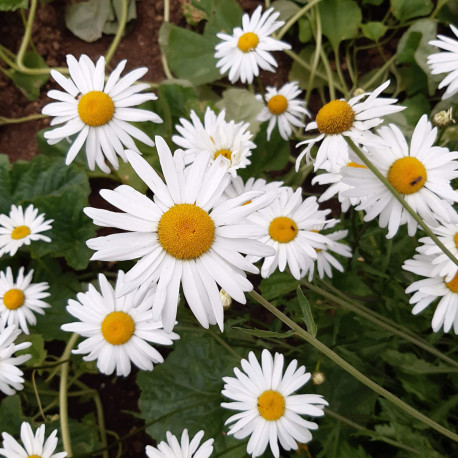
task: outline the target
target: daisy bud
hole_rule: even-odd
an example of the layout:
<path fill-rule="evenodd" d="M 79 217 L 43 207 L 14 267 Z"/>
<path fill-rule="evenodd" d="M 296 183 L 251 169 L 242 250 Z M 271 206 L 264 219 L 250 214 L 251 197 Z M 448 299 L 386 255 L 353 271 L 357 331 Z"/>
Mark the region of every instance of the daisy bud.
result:
<path fill-rule="evenodd" d="M 446 127 L 455 122 L 453 118 L 452 111 L 452 107 L 450 107 L 449 110 L 445 111 L 445 110 L 439 112 L 434 115 L 432 121 L 434 125 L 440 128 L 442 128 Z"/>

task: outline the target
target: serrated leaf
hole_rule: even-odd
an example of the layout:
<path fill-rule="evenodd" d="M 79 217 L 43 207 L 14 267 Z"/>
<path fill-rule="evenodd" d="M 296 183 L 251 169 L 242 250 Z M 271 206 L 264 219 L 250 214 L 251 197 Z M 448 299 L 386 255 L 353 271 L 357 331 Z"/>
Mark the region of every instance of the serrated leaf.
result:
<path fill-rule="evenodd" d="M 296 333 L 292 330 L 282 333 L 271 331 L 262 330 L 245 328 L 234 326 L 232 329 L 246 334 L 262 338 L 277 338 L 281 339 L 288 338 L 294 335 Z"/>
<path fill-rule="evenodd" d="M 302 287 L 298 286 L 296 292 L 297 290 L 297 297 L 300 308 L 301 308 L 303 320 L 307 328 L 307 330 L 314 338 L 317 333 L 317 327 L 314 321 L 313 316 L 310 305 L 307 299 L 303 293 L 301 288 Z"/>
<path fill-rule="evenodd" d="M 367 22 L 361 26 L 362 31 L 365 37 L 366 37 L 374 41 L 377 41 L 384 36 L 387 30 L 387 26 L 386 26 L 381 22 Z"/>
<path fill-rule="evenodd" d="M 433 7 L 433 3 L 429 0 L 391 0 L 391 10 L 393 14 L 396 18 L 402 22 L 415 17 L 424 16 L 428 15 L 432 11 Z"/>
<path fill-rule="evenodd" d="M 0 11 L 14 11 L 20 8 L 27 9 L 28 7 L 28 0 L 0 0 Z"/>
<path fill-rule="evenodd" d="M 89 42 L 93 42 L 101 37 L 103 28 L 109 17 L 110 13 L 110 0 L 89 0 L 85 2 L 71 3 L 66 5 L 65 10 L 65 22 L 66 26 L 74 35 L 83 40 Z"/>

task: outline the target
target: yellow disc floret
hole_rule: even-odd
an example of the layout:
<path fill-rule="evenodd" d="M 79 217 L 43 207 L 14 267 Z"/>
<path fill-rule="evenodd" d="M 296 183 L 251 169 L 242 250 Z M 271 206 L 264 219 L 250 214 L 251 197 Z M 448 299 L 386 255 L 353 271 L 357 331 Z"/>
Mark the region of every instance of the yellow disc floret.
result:
<path fill-rule="evenodd" d="M 14 228 L 11 234 L 11 238 L 17 240 L 21 239 L 25 237 L 31 233 L 30 228 L 27 226 L 18 226 Z"/>
<path fill-rule="evenodd" d="M 291 241 L 296 237 L 298 232 L 298 228 L 295 222 L 291 219 L 287 217 L 277 217 L 270 223 L 269 228 L 269 233 L 271 238 L 281 243 L 287 243 Z"/>
<path fill-rule="evenodd" d="M 240 36 L 239 40 L 238 41 L 238 47 L 242 52 L 246 53 L 251 51 L 256 48 L 259 42 L 259 38 L 258 37 L 255 33 L 251 32 L 247 32 Z"/>
<path fill-rule="evenodd" d="M 177 204 L 164 213 L 159 221 L 157 233 L 159 242 L 166 252 L 177 259 L 194 259 L 199 257 L 210 249 L 214 239 L 215 230 L 215 226 L 211 218 L 208 213 L 198 206 L 191 204 Z"/>
<path fill-rule="evenodd" d="M 4 293 L 3 298 L 3 302 L 6 308 L 10 310 L 15 310 L 19 308 L 23 305 L 25 300 L 25 296 L 22 290 L 13 288 Z"/>
<path fill-rule="evenodd" d="M 43 458 L 41 456 L 37 455 L 30 455 L 26 458 Z"/>
<path fill-rule="evenodd" d="M 458 231 L 454 236 L 455 247 L 458 249 Z"/>
<path fill-rule="evenodd" d="M 345 165 L 348 167 L 359 168 L 368 168 L 365 165 L 356 163 L 352 161 Z"/>
<path fill-rule="evenodd" d="M 445 283 L 448 289 L 455 293 L 458 293 L 458 271 L 450 282 L 447 282 Z"/>
<path fill-rule="evenodd" d="M 113 312 L 107 315 L 103 321 L 101 327 L 102 334 L 106 341 L 113 345 L 121 345 L 127 342 L 133 336 L 135 329 L 135 324 L 131 316 L 125 312 L 117 311 L 118 312 Z"/>
<path fill-rule="evenodd" d="M 275 421 L 281 418 L 285 411 L 285 400 L 282 394 L 273 390 L 269 390 L 262 393 L 259 397 L 257 401 L 257 405 L 259 413 L 265 420 L 270 421 Z"/>
<path fill-rule="evenodd" d="M 232 152 L 230 150 L 226 149 L 221 149 L 214 153 L 214 159 L 221 155 L 230 161 L 231 161 Z"/>
<path fill-rule="evenodd" d="M 84 123 L 90 126 L 95 127 L 103 125 L 107 123 L 112 119 L 115 109 L 114 103 L 113 102 L 109 95 L 101 91 L 91 91 L 81 97 L 78 104 L 78 112 L 81 119 Z"/>
<path fill-rule="evenodd" d="M 279 94 L 274 96 L 268 101 L 267 106 L 270 112 L 275 115 L 280 115 L 286 111 L 288 107 L 288 102 L 286 98 L 282 95 Z"/>
<path fill-rule="evenodd" d="M 351 106 L 347 102 L 340 100 L 334 100 L 322 107 L 319 111 L 316 117 L 317 128 L 322 134 L 331 135 L 340 134 L 350 129 L 354 123 L 355 114 Z"/>
<path fill-rule="evenodd" d="M 411 194 L 420 190 L 424 185 L 426 181 L 427 175 L 425 167 L 419 160 L 414 157 L 407 156 L 397 160 L 390 167 L 388 174 L 388 179 L 395 189 L 402 194 Z"/>

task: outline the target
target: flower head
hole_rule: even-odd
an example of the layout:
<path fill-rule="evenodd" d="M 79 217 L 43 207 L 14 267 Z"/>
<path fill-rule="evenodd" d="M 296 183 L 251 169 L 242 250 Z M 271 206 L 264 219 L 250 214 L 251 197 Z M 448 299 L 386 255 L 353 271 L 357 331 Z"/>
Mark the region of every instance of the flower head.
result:
<path fill-rule="evenodd" d="M 318 429 L 318 425 L 301 417 L 303 414 L 315 417 L 324 415 L 323 408 L 328 404 L 321 395 L 307 394 L 293 395 L 299 389 L 309 381 L 311 374 L 305 372 L 305 366 L 297 367 L 297 359 L 291 362 L 283 375 L 284 356 L 276 352 L 274 359 L 269 350 L 263 350 L 261 366 L 253 352 L 249 353 L 248 360 L 242 359 L 241 364 L 243 371 L 234 368 L 235 377 L 223 377 L 225 384 L 222 394 L 233 402 L 222 402 L 222 407 L 240 412 L 227 419 L 226 424 L 232 424 L 228 433 L 238 439 L 243 439 L 251 435 L 247 447 L 247 453 L 253 457 L 261 456 L 269 443 L 273 455 L 277 458 L 280 456 L 278 442 L 286 450 L 297 450 L 297 442 L 306 443 L 313 439 L 310 430 Z"/>
<path fill-rule="evenodd" d="M 66 138 L 78 133 L 67 154 L 66 165 L 71 163 L 84 145 L 90 170 L 94 170 L 96 162 L 102 171 L 110 174 L 110 169 L 105 162 L 105 158 L 115 169 L 119 168 L 117 154 L 126 162 L 124 149 L 128 148 L 139 153 L 133 138 L 150 146 L 154 145 L 153 141 L 139 129 L 131 124 L 132 121 L 151 121 L 159 124 L 163 120 L 155 113 L 134 107 L 147 101 L 158 99 L 153 93 L 141 93 L 149 88 L 148 84 L 133 84 L 147 72 L 147 68 L 139 68 L 120 78 L 121 73 L 126 65 L 126 60 L 121 61 L 111 74 L 105 84 L 105 59 L 101 56 L 95 65 L 86 55 L 82 55 L 78 62 L 73 55 L 67 55 L 70 78 L 66 78 L 56 70 L 52 70 L 51 74 L 64 91 L 50 90 L 47 96 L 58 101 L 47 105 L 43 108 L 42 113 L 55 117 L 51 122 L 52 126 L 63 124 L 62 126 L 46 132 L 45 137 L 50 144 L 55 144 Z"/>
<path fill-rule="evenodd" d="M 222 75 L 229 71 L 228 78 L 233 84 L 240 79 L 242 83 L 252 83 L 254 76 L 259 76 L 259 67 L 274 73 L 277 63 L 270 53 L 272 51 L 279 51 L 292 48 L 289 44 L 272 38 L 271 34 L 280 28 L 285 22 L 276 20 L 280 14 L 271 7 L 261 14 L 262 8 L 260 4 L 250 18 L 249 14 L 244 14 L 242 18 L 242 27 L 234 28 L 232 35 L 221 33 L 216 34 L 222 41 L 216 45 L 215 58 L 219 60 L 216 65 Z"/>
<path fill-rule="evenodd" d="M 245 183 L 242 178 L 238 176 L 231 178 L 231 181 L 226 188 L 221 198 L 220 202 L 225 201 L 229 199 L 238 197 L 244 193 L 251 191 L 272 192 L 276 192 L 284 184 L 278 181 L 266 182 L 266 180 L 259 178 L 250 177 Z"/>

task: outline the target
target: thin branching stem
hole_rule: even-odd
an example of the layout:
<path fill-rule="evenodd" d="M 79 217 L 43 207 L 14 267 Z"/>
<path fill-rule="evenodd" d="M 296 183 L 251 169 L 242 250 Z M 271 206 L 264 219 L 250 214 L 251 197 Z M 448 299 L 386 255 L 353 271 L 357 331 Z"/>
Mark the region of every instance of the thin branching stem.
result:
<path fill-rule="evenodd" d="M 128 4 L 128 0 L 122 0 L 121 6 L 122 4 L 121 16 L 119 19 L 118 28 L 115 36 L 105 56 L 106 65 L 107 67 L 117 49 L 122 38 L 125 28 L 127 21 Z"/>
<path fill-rule="evenodd" d="M 277 39 L 281 40 L 282 38 L 291 27 L 310 9 L 322 1 L 323 0 L 312 0 L 303 7 L 286 22 L 286 23 L 276 36 Z"/>

